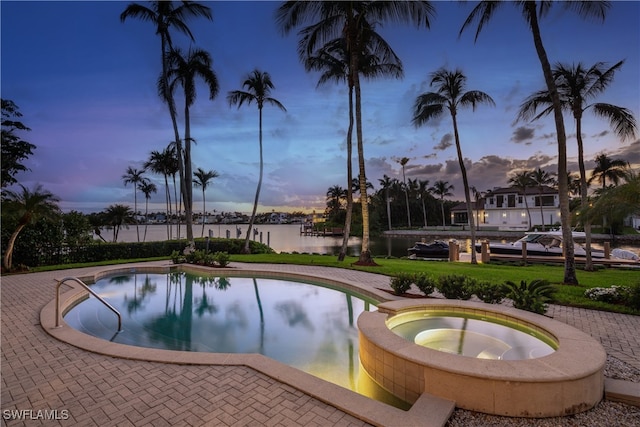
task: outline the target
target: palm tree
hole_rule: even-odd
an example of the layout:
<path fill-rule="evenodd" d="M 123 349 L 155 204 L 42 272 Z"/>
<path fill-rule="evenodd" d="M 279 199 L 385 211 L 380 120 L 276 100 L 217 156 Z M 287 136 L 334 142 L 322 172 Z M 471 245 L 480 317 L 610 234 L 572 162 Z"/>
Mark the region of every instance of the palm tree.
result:
<path fill-rule="evenodd" d="M 613 159 L 603 153 L 596 156 L 595 161 L 596 165 L 592 172 L 591 176 L 587 182 L 591 183 L 598 180 L 602 185 L 603 191 L 606 187 L 606 180 L 608 179 L 618 186 L 620 179 L 624 177 L 629 167 L 629 163 L 627 161 L 619 159 Z"/>
<path fill-rule="evenodd" d="M 167 219 L 166 223 L 167 227 L 167 239 L 171 240 L 171 230 L 169 218 L 171 217 L 171 194 L 168 180 L 169 176 L 174 176 L 177 171 L 177 160 L 175 156 L 175 150 L 169 146 L 161 152 L 155 150 L 150 153 L 149 160 L 144 164 L 144 168 L 152 171 L 155 173 L 163 175 L 165 184 L 165 192 Z"/>
<path fill-rule="evenodd" d="M 326 197 L 328 208 L 332 215 L 338 212 L 342 205 L 342 201 L 347 195 L 347 191 L 342 187 L 338 185 L 334 185 L 327 190 Z"/>
<path fill-rule="evenodd" d="M 262 181 L 263 174 L 262 111 L 264 104 L 267 103 L 275 106 L 286 112 L 286 108 L 277 100 L 271 97 L 271 90 L 275 88 L 268 73 L 255 69 L 247 77 L 242 86 L 245 90 L 238 90 L 229 92 L 227 98 L 230 105 L 237 105 L 239 109 L 245 101 L 249 106 L 252 102 L 256 102 L 259 113 L 259 148 L 260 166 L 259 179 L 255 197 L 253 209 L 245 240 L 244 249 L 244 253 L 249 253 L 249 242 L 252 229 L 255 219 Z"/>
<path fill-rule="evenodd" d="M 149 7 L 136 3 L 130 3 L 120 16 L 121 23 L 128 18 L 134 18 L 153 23 L 156 28 L 156 34 L 160 36 L 161 42 L 161 52 L 162 70 L 158 85 L 159 94 L 164 102 L 168 105 L 174 132 L 174 140 L 176 144 L 180 177 L 181 193 L 187 197 L 187 191 L 182 154 L 182 146 L 177 124 L 177 113 L 172 91 L 169 84 L 169 55 L 174 49 L 169 28 L 174 28 L 194 41 L 194 37 L 185 21 L 188 17 L 203 17 L 212 21 L 212 16 L 210 8 L 193 1 L 183 1 L 176 7 L 173 1 L 152 1 Z"/>
<path fill-rule="evenodd" d="M 344 38 L 349 56 L 349 78 L 353 85 L 355 100 L 355 118 L 360 184 L 363 230 L 361 253 L 357 264 L 374 265 L 369 248 L 369 215 L 363 142 L 360 76 L 360 56 L 370 41 L 364 36 L 371 27 L 368 22 L 379 23 L 387 22 L 412 23 L 418 27 L 424 25 L 429 28 L 429 18 L 435 14 L 435 8 L 427 1 L 406 2 L 402 1 L 374 2 L 366 1 L 339 1 L 313 2 L 292 0 L 284 3 L 277 9 L 277 21 L 285 34 L 301 25 L 310 24 L 301 31 L 303 39 L 299 45 L 308 55 L 316 51 L 318 47 L 323 46 L 329 41 L 340 37 Z M 379 52 L 378 47 L 374 47 L 372 52 Z M 382 47 L 383 43 L 376 46 Z M 379 42 L 383 41 L 380 37 Z"/>
<path fill-rule="evenodd" d="M 382 179 L 379 179 L 379 182 L 382 187 L 382 190 L 384 190 L 385 194 L 388 223 L 388 228 L 389 232 L 392 228 L 391 223 L 391 216 L 390 203 L 391 199 L 389 193 L 389 191 L 393 182 L 391 178 L 385 174 Z M 425 224 L 426 226 L 426 221 Z"/>
<path fill-rule="evenodd" d="M 139 189 L 145 196 L 145 227 L 143 239 L 143 242 L 146 241 L 147 230 L 148 226 L 148 203 L 152 193 L 157 193 L 157 186 L 153 183 L 148 180 L 144 180 L 137 185 Z"/>
<path fill-rule="evenodd" d="M 39 219 L 53 218 L 60 212 L 57 204 L 60 200 L 54 195 L 39 184 L 38 183 L 32 191 L 19 183 L 20 191 L 5 190 L 2 195 L 2 210 L 16 215 L 18 219 L 18 223 L 16 228 L 11 235 L 8 241 L 6 250 L 3 259 L 3 265 L 6 271 L 10 271 L 12 267 L 12 256 L 16 240 L 21 231 L 28 225 L 35 224 Z"/>
<path fill-rule="evenodd" d="M 566 152 L 566 135 L 563 118 L 560 98 L 546 51 L 543 44 L 538 20 L 547 14 L 552 4 L 548 1 L 519 1 L 515 2 L 481 1 L 472 11 L 460 30 L 460 34 L 477 19 L 478 24 L 475 36 L 476 42 L 483 27 L 491 18 L 499 6 L 506 4 L 513 4 L 519 8 L 531 31 L 536 52 L 540 62 L 546 85 L 552 101 L 558 146 L 558 157 L 559 195 L 562 229 L 564 241 L 571 241 L 570 215 L 568 191 L 568 184 L 566 180 L 567 165 Z M 607 10 L 610 6 L 609 1 L 574 1 L 560 2 L 565 9 L 574 10 L 582 17 L 595 17 L 604 20 Z M 566 245 L 565 255 L 564 283 L 573 284 L 578 284 L 576 273 L 574 250 L 573 245 Z"/>
<path fill-rule="evenodd" d="M 580 173 L 580 186 L 581 206 L 585 207 L 588 203 L 587 184 L 582 134 L 582 117 L 584 112 L 591 108 L 596 115 L 609 119 L 610 125 L 618 136 L 623 140 L 634 137 L 637 130 L 637 125 L 630 110 L 614 105 L 602 103 L 594 103 L 585 105 L 587 101 L 594 98 L 605 90 L 612 81 L 615 73 L 623 65 L 624 61 L 620 61 L 608 69 L 604 62 L 598 62 L 587 70 L 581 62 L 570 67 L 559 63 L 554 66 L 553 73 L 557 86 L 562 108 L 567 111 L 572 113 L 576 124 L 576 136 L 578 148 L 578 161 Z M 518 118 L 525 120 L 535 120 L 552 112 L 553 108 L 549 91 L 542 90 L 528 97 L 521 106 Z M 586 257 L 585 270 L 593 271 L 591 256 L 591 228 L 589 223 L 584 223 L 586 238 Z M 535 115 L 539 106 L 544 108 L 539 114 Z"/>
<path fill-rule="evenodd" d="M 219 176 L 218 172 L 214 170 L 205 171 L 199 167 L 193 174 L 195 178 L 193 182 L 195 186 L 202 188 L 203 202 L 203 209 L 202 230 L 201 237 L 204 237 L 205 221 L 206 209 L 205 192 L 208 185 L 211 180 Z"/>
<path fill-rule="evenodd" d="M 475 204 L 476 210 L 477 208 L 476 219 L 476 231 L 479 231 L 480 217 L 480 209 L 478 209 L 478 205 L 480 200 L 484 197 L 484 192 L 477 190 L 476 186 L 472 186 L 471 185 L 470 190 L 474 197 Z"/>
<path fill-rule="evenodd" d="M 130 183 L 133 184 L 134 190 L 134 215 L 137 215 L 137 195 L 138 185 L 146 181 L 147 180 L 143 176 L 145 169 L 139 170 L 130 166 L 126 169 L 126 173 L 122 177 L 125 186 Z M 138 222 L 136 218 L 135 224 L 136 222 L 137 241 L 140 242 Z"/>
<path fill-rule="evenodd" d="M 418 96 L 414 105 L 414 115 L 412 120 L 415 126 L 419 127 L 432 120 L 441 116 L 448 109 L 452 119 L 458 159 L 463 181 L 468 220 L 471 233 L 471 247 L 475 248 L 475 227 L 467 174 L 462 153 L 458 130 L 457 118 L 458 108 L 471 106 L 474 111 L 478 104 L 496 105 L 493 100 L 488 94 L 477 90 L 465 91 L 466 77 L 459 68 L 453 71 L 442 68 L 431 74 L 430 86 L 435 87 L 438 91 L 425 93 Z M 475 250 L 471 250 L 471 264 L 477 263 Z"/>
<path fill-rule="evenodd" d="M 517 189 L 522 192 L 527 212 L 528 220 L 528 229 L 532 229 L 531 216 L 528 204 L 527 195 L 527 189 L 534 185 L 532 178 L 532 171 L 521 171 L 517 172 L 510 176 L 508 182 L 510 186 Z"/>
<path fill-rule="evenodd" d="M 428 180 L 419 180 L 418 183 L 418 190 L 417 188 L 418 195 L 421 201 L 422 207 L 424 224 L 424 228 L 427 229 L 427 214 L 426 210 L 425 199 L 430 195 L 429 182 Z"/>
<path fill-rule="evenodd" d="M 117 204 L 115 205 L 110 205 L 104 212 L 104 218 L 106 225 L 114 228 L 113 243 L 117 242 L 118 235 L 121 227 L 129 228 L 127 225 L 132 223 L 135 221 L 134 216 L 134 212 L 126 205 Z"/>
<path fill-rule="evenodd" d="M 411 220 L 409 203 L 408 190 L 406 182 L 405 169 L 405 165 L 409 162 L 410 158 L 404 157 L 396 161 L 401 165 L 402 169 L 403 179 L 403 185 L 404 189 L 405 197 L 407 212 L 408 228 L 411 228 Z"/>
<path fill-rule="evenodd" d="M 187 240 L 193 244 L 192 216 L 193 206 L 191 146 L 190 107 L 194 104 L 196 97 L 196 87 L 195 83 L 196 77 L 200 77 L 205 83 L 209 91 L 209 99 L 213 100 L 217 95 L 219 89 L 217 77 L 211 67 L 212 60 L 209 53 L 201 49 L 189 50 L 185 59 L 178 48 L 169 53 L 168 61 L 171 68 L 168 71 L 171 92 L 175 90 L 176 85 L 180 84 L 183 88 L 185 101 L 184 114 L 184 124 L 185 128 L 184 135 L 184 172 L 186 193 L 184 199 L 187 234 Z"/>
<path fill-rule="evenodd" d="M 640 170 L 633 170 L 629 168 L 624 171 L 624 183 L 616 186 L 609 186 L 599 191 L 599 194 L 593 205 L 583 208 L 581 214 L 586 215 L 589 221 L 593 221 L 607 217 L 621 219 L 629 215 L 640 214 Z"/>
<path fill-rule="evenodd" d="M 441 203 L 442 220 L 443 230 L 445 229 L 445 222 L 444 201 L 444 197 L 452 196 L 454 194 L 450 193 L 455 189 L 453 185 L 451 185 L 446 181 L 439 180 L 435 182 L 433 186 L 429 188 L 430 192 L 440 197 Z"/>
<path fill-rule="evenodd" d="M 545 226 L 543 208 L 543 198 L 544 188 L 548 186 L 555 186 L 556 181 L 550 173 L 541 169 L 542 168 L 538 168 L 531 172 L 530 176 L 531 180 L 531 184 L 538 189 L 538 202 L 540 209 L 541 218 L 542 224 L 542 230 L 545 231 Z"/>
<path fill-rule="evenodd" d="M 353 92 L 354 84 L 349 72 L 350 57 L 347 47 L 346 39 L 342 37 L 329 42 L 312 55 L 307 54 L 306 49 L 301 49 L 299 53 L 304 63 L 306 71 L 322 71 L 317 86 L 333 81 L 338 83 L 347 81 L 348 86 L 349 122 L 346 141 L 347 149 L 347 183 L 351 183 L 353 179 L 352 164 L 352 138 L 354 122 Z M 388 52 L 381 57 L 370 51 L 371 46 L 365 45 L 366 51 L 361 52 L 360 65 L 361 74 L 366 78 L 373 78 L 384 75 L 391 75 L 397 77 L 402 76 L 402 67 L 399 59 L 389 48 L 385 48 Z M 346 255 L 350 234 L 353 204 L 353 191 L 351 186 L 347 186 L 347 203 L 342 246 L 337 261 L 343 261 Z M 365 37 L 379 41 L 381 45 L 386 46 L 371 26 L 370 32 L 366 33 Z M 380 63 L 384 58 L 389 63 Z"/>

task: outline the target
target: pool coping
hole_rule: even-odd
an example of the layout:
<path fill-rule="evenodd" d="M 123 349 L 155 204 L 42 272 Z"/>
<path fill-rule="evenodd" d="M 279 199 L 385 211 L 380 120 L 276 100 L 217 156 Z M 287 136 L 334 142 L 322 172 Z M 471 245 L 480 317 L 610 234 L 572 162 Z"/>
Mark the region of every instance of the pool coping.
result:
<path fill-rule="evenodd" d="M 426 393 L 422 394 L 407 412 L 374 400 L 259 354 L 248 354 L 206 353 L 153 349 L 115 343 L 88 335 L 68 326 L 63 318 L 58 321 L 60 326 L 56 327 L 56 301 L 55 299 L 40 310 L 40 323 L 45 332 L 63 342 L 86 351 L 117 358 L 151 362 L 190 365 L 246 366 L 310 395 L 368 423 L 381 426 L 395 425 L 418 426 L 444 426 L 455 408 L 455 402 Z M 258 268 L 216 268 L 169 263 L 158 266 L 106 267 L 88 276 L 78 277 L 84 282 L 93 282 L 105 276 L 126 273 L 164 273 L 172 271 L 194 271 L 216 273 L 231 276 L 253 275 L 274 278 L 286 278 L 316 281 L 332 286 L 340 286 L 381 302 L 392 301 L 400 298 L 375 288 L 369 288 L 353 283 L 309 272 L 302 273 L 266 270 Z M 62 316 L 75 305 L 88 296 L 88 292 L 79 285 L 67 282 L 63 285 L 71 288 L 60 295 L 60 312 Z"/>

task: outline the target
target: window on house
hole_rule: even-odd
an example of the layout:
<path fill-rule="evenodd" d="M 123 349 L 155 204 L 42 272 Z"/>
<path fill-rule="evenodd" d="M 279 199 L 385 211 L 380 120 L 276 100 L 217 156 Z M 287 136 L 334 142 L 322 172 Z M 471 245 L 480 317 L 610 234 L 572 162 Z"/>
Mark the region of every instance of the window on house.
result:
<path fill-rule="evenodd" d="M 518 196 L 518 203 L 521 204 L 523 203 L 523 196 Z"/>
<path fill-rule="evenodd" d="M 554 206 L 554 196 L 552 195 L 548 195 L 546 196 L 536 196 L 535 199 L 535 206 Z"/>
<path fill-rule="evenodd" d="M 502 195 L 496 197 L 497 201 L 497 207 L 499 208 L 503 207 L 504 201 L 504 196 L 500 196 Z"/>
<path fill-rule="evenodd" d="M 492 197 L 490 198 L 489 199 L 489 203 L 490 205 L 494 205 L 494 198 Z"/>
<path fill-rule="evenodd" d="M 508 200 L 508 207 L 515 207 L 515 195 L 509 195 L 507 196 Z"/>

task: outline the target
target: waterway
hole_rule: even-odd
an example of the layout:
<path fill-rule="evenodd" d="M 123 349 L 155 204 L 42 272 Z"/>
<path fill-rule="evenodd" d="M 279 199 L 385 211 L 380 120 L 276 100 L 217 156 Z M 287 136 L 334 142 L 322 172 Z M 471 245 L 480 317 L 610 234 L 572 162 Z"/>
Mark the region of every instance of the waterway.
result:
<path fill-rule="evenodd" d="M 254 228 L 252 239 L 268 245 L 277 252 L 300 253 L 338 254 L 342 244 L 342 236 L 314 236 L 301 234 L 301 224 L 257 224 Z M 407 249 L 411 247 L 418 241 L 426 241 L 455 239 L 461 243 L 463 253 L 468 252 L 470 247 L 469 231 L 418 230 L 386 232 L 383 236 L 370 237 L 370 250 L 373 256 L 383 256 L 402 257 L 407 256 Z M 245 238 L 248 224 L 221 224 L 205 225 L 204 232 L 200 223 L 193 226 L 194 237 L 209 236 L 215 238 L 236 237 Z M 140 241 L 160 241 L 168 239 L 167 226 L 163 224 L 146 225 L 146 239 L 144 225 L 139 225 Z M 513 242 L 523 236 L 522 232 L 478 232 L 478 239 L 487 239 L 493 242 Z M 135 225 L 121 230 L 118 236 L 118 242 L 136 242 L 138 239 Z M 612 242 L 612 247 L 618 247 L 640 253 L 640 234 L 636 241 Z M 359 256 L 361 249 L 361 237 L 350 237 L 348 244 L 348 255 Z M 113 241 L 113 230 L 104 230 L 100 233 L 105 240 Z M 608 236 L 600 236 L 593 245 L 601 249 L 603 240 L 607 240 Z M 183 224 L 180 228 L 180 237 L 184 239 L 187 232 Z M 172 236 L 177 236 L 176 226 L 172 225 Z"/>

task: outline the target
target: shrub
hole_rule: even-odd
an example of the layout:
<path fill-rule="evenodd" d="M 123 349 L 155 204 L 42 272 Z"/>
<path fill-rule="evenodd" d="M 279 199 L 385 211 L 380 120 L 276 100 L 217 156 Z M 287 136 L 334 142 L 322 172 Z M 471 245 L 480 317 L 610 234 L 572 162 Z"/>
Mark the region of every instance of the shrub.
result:
<path fill-rule="evenodd" d="M 186 262 L 186 257 L 176 250 L 173 250 L 170 256 L 171 261 L 175 264 L 183 263 Z"/>
<path fill-rule="evenodd" d="M 628 296 L 626 303 L 628 306 L 635 310 L 640 311 L 640 283 L 635 284 L 637 285 L 631 287 L 629 291 Z"/>
<path fill-rule="evenodd" d="M 625 302 L 631 291 L 631 289 L 626 287 L 615 285 L 607 288 L 603 287 L 596 287 L 585 290 L 584 296 L 589 299 L 608 303 L 617 304 Z"/>
<path fill-rule="evenodd" d="M 553 287 L 547 280 L 535 279 L 528 284 L 524 280 L 518 285 L 510 281 L 505 282 L 506 293 L 506 297 L 512 299 L 514 307 L 520 309 L 540 314 L 544 314 L 548 307 L 546 303 L 549 301 L 554 291 Z"/>
<path fill-rule="evenodd" d="M 390 285 L 396 295 L 401 295 L 410 289 L 413 281 L 413 275 L 406 273 L 399 273 L 391 279 Z"/>
<path fill-rule="evenodd" d="M 443 275 L 438 278 L 438 282 L 437 289 L 448 299 L 455 299 L 466 300 L 470 299 L 473 294 L 472 290 L 468 284 L 468 278 L 463 275 Z"/>
<path fill-rule="evenodd" d="M 501 303 L 505 296 L 505 288 L 502 286 L 493 284 L 487 281 L 478 281 L 473 284 L 473 293 L 481 300 L 486 303 L 495 304 Z"/>
<path fill-rule="evenodd" d="M 229 264 L 230 260 L 230 255 L 226 252 L 218 251 L 213 255 L 213 259 L 217 265 L 221 267 L 225 267 Z"/>
<path fill-rule="evenodd" d="M 424 273 L 416 273 L 413 278 L 413 280 L 416 285 L 425 296 L 429 296 L 435 290 L 436 286 L 436 280 L 432 277 Z"/>

